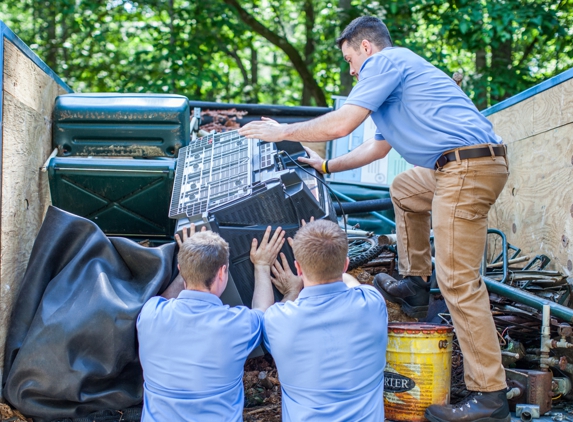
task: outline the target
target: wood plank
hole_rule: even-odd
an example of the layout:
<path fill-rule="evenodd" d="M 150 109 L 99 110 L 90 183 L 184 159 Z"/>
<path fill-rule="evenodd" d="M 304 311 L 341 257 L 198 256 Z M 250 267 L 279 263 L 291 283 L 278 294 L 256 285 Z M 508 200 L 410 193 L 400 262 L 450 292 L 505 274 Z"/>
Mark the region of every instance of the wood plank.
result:
<path fill-rule="evenodd" d="M 532 255 L 545 254 L 552 259 L 552 268 L 571 275 L 573 251 L 573 192 L 570 188 L 573 182 L 573 123 L 519 141 L 515 141 L 508 145 L 508 157 L 510 165 L 510 176 L 504 190 L 490 213 L 489 220 L 490 226 L 502 230 L 510 243 L 522 249 L 524 254 Z"/>
<path fill-rule="evenodd" d="M 66 92 L 8 40 L 4 40 L 4 76 L 2 130 L 2 186 L 0 235 L 0 343 L 4 345 L 13 303 L 19 291 L 32 247 L 50 201 L 47 173 L 40 173 L 40 168 L 52 150 L 51 120 L 55 97 Z M 0 369 L 4 361 L 4 349 L 0 347 Z"/>

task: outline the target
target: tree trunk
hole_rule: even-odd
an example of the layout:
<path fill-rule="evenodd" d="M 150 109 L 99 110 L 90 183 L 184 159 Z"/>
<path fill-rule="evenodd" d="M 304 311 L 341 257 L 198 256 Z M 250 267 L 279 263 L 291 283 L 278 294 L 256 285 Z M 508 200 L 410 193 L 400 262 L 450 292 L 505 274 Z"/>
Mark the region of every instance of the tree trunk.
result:
<path fill-rule="evenodd" d="M 56 72 L 59 70 L 56 66 L 57 64 L 57 54 L 58 52 L 56 36 L 57 18 L 57 11 L 55 2 L 46 1 L 44 2 L 45 10 L 47 13 L 47 18 L 46 22 L 47 26 L 46 31 L 46 42 L 48 49 L 46 56 L 46 64 Z"/>
<path fill-rule="evenodd" d="M 174 0 L 169 0 L 169 19 L 170 41 L 169 55 L 170 79 L 170 92 L 175 93 L 176 91 L 176 71 L 174 67 L 174 59 L 173 57 L 175 53 L 175 36 L 174 21 L 175 17 L 174 6 Z"/>
<path fill-rule="evenodd" d="M 343 60 L 340 69 L 340 95 L 348 95 L 352 89 L 353 82 L 353 78 L 349 72 L 349 65 Z M 350 21 L 351 0 L 339 0 L 339 13 L 340 29 L 341 33 Z"/>
<path fill-rule="evenodd" d="M 512 66 L 512 40 L 510 37 L 509 39 L 499 44 L 498 48 L 492 48 L 492 55 L 491 74 L 497 78 L 499 90 L 498 92 L 492 92 L 491 99 L 494 101 L 498 102 L 510 97 L 516 93 L 514 91 L 515 71 Z"/>
<path fill-rule="evenodd" d="M 482 48 L 476 51 L 475 60 L 475 68 L 477 77 L 475 81 L 475 85 L 476 95 L 475 100 L 476 107 L 480 110 L 487 108 L 488 104 L 488 94 L 487 90 L 488 86 L 487 79 L 487 68 L 486 53 L 485 49 Z"/>
<path fill-rule="evenodd" d="M 250 48 L 251 54 L 251 78 L 250 82 L 252 87 L 252 100 L 255 104 L 259 102 L 258 92 L 259 94 L 258 79 L 258 56 L 257 51 L 254 47 L 251 40 Z"/>
<path fill-rule="evenodd" d="M 250 27 L 257 33 L 282 50 L 287 56 L 300 76 L 304 84 L 307 85 L 318 106 L 326 106 L 326 98 L 322 90 L 314 78 L 312 74 L 306 65 L 304 60 L 295 47 L 284 38 L 271 31 L 241 7 L 237 0 L 224 0 L 226 4 L 230 5 L 238 12 L 240 19 Z"/>
<path fill-rule="evenodd" d="M 304 50 L 305 64 L 308 69 L 312 69 L 313 59 L 313 54 L 315 50 L 315 44 L 313 36 L 313 31 L 315 24 L 315 15 L 312 0 L 305 0 L 304 4 L 305 20 L 305 31 L 306 41 Z M 311 105 L 312 92 L 307 83 L 304 83 L 302 93 L 301 105 Z"/>

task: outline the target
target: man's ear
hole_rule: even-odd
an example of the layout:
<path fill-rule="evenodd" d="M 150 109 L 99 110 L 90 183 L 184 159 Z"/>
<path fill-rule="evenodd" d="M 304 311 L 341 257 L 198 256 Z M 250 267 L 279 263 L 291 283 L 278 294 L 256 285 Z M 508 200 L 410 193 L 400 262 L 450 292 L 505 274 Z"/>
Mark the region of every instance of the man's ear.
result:
<path fill-rule="evenodd" d="M 295 260 L 294 263 L 297 273 L 297 274 L 299 277 L 302 276 L 303 273 L 299 263 Z"/>
<path fill-rule="evenodd" d="M 177 267 L 180 273 L 181 269 L 180 271 L 180 266 L 178 262 Z"/>
<path fill-rule="evenodd" d="M 369 56 L 373 54 L 373 47 L 372 43 L 368 40 L 364 39 L 361 43 L 361 48 L 367 56 Z"/>
<path fill-rule="evenodd" d="M 349 257 L 347 256 L 345 260 L 345 264 L 344 266 L 343 273 L 346 273 L 349 266 Z"/>

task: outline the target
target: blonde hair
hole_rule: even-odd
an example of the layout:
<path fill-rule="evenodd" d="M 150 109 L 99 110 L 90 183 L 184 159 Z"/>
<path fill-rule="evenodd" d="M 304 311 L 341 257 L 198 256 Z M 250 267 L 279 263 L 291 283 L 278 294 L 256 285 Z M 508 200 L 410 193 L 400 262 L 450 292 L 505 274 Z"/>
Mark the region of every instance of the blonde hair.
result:
<path fill-rule="evenodd" d="M 344 232 L 336 223 L 326 220 L 318 220 L 307 224 L 298 230 L 293 240 L 293 250 L 295 258 L 308 278 L 317 281 L 326 281 L 333 280 L 341 276 L 344 270 L 348 249 L 348 243 L 347 238 Z"/>
<path fill-rule="evenodd" d="M 223 266 L 229 264 L 229 244 L 219 235 L 211 231 L 198 232 L 186 240 L 181 246 L 178 255 L 178 260 L 180 268 L 180 272 L 187 285 L 202 285 L 209 290 L 219 269 Z"/>

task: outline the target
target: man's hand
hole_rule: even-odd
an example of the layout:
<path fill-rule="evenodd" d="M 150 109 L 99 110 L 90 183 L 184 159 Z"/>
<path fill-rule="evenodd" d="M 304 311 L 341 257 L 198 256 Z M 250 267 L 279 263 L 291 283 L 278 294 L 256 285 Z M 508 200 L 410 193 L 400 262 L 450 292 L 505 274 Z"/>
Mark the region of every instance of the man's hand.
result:
<path fill-rule="evenodd" d="M 284 140 L 283 127 L 285 127 L 274 120 L 264 117 L 263 116 L 261 121 L 253 121 L 247 124 L 238 130 L 240 135 L 250 138 L 259 139 L 268 142 L 279 142 Z"/>
<path fill-rule="evenodd" d="M 196 232 L 195 224 L 192 223 L 190 227 L 188 228 L 184 228 L 182 231 L 182 240 L 179 234 L 175 234 L 175 239 L 179 247 L 181 247 L 184 242 L 189 238 L 193 236 Z M 201 230 L 201 231 L 205 231 L 207 230 L 206 226 L 203 226 Z"/>
<path fill-rule="evenodd" d="M 270 273 L 270 269 L 276 259 L 277 255 L 284 243 L 284 232 L 281 227 L 278 227 L 273 236 L 269 239 L 271 232 L 271 228 L 269 225 L 261 241 L 259 247 L 257 239 L 253 239 L 250 253 L 250 258 L 254 265 L 254 272 L 255 284 L 252 302 L 252 309 L 257 309 L 264 312 L 273 304 L 274 300 Z"/>
<path fill-rule="evenodd" d="M 294 274 L 288 264 L 285 254 L 280 252 L 280 256 L 282 263 L 276 260 L 271 270 L 273 277 L 271 277 L 271 281 L 275 286 L 284 296 L 282 301 L 285 302 L 288 300 L 295 300 L 298 296 L 303 287 L 303 283 L 302 278 Z"/>
<path fill-rule="evenodd" d="M 287 238 L 289 244 L 292 249 L 293 245 L 293 238 L 289 237 L 290 238 Z M 306 221 L 303 219 L 301 219 L 301 225 L 303 228 L 306 224 Z M 311 216 L 309 222 L 313 222 L 315 221 L 314 216 Z"/>
<path fill-rule="evenodd" d="M 309 165 L 318 171 L 322 173 L 322 164 L 324 160 L 323 158 L 318 155 L 315 151 L 310 148 L 303 146 L 309 156 L 309 158 L 304 157 L 300 157 L 299 156 L 298 161 Z"/>
<path fill-rule="evenodd" d="M 279 226 L 270 240 L 269 239 L 271 231 L 271 226 L 268 226 L 259 246 L 256 238 L 253 239 L 250 254 L 250 259 L 255 266 L 265 266 L 270 268 L 275 261 L 278 254 L 284 243 L 284 238 L 285 232 Z"/>

